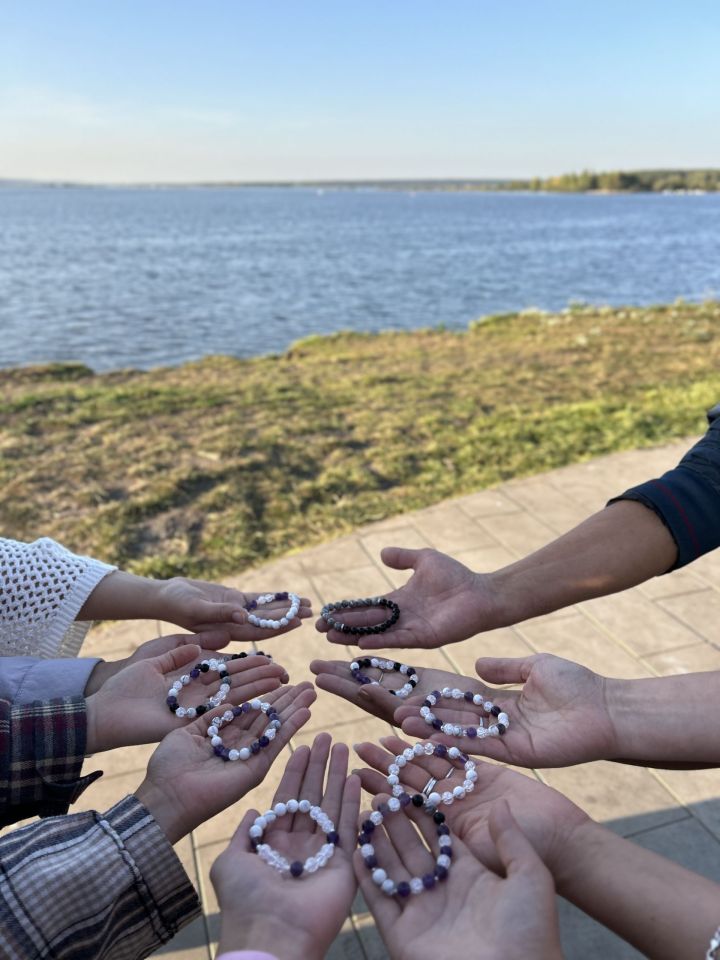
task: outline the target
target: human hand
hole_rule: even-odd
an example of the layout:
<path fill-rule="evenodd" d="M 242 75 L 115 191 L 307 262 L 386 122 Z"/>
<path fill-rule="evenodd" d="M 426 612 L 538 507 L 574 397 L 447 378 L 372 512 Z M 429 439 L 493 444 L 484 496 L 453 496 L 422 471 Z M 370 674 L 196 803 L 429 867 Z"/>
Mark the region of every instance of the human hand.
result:
<path fill-rule="evenodd" d="M 496 800 L 505 798 L 515 819 L 541 859 L 557 878 L 565 866 L 565 858 L 575 831 L 592 822 L 582 810 L 557 791 L 522 773 L 516 772 L 495 764 L 477 761 L 475 789 L 461 800 L 441 807 L 451 829 L 486 867 L 500 873 L 503 866 L 490 836 L 488 824 L 491 807 Z M 358 771 L 364 789 L 375 795 L 387 792 L 387 770 L 394 757 L 411 745 L 395 736 L 380 737 L 380 744 L 364 743 L 355 746 L 356 753 L 371 768 Z M 450 772 L 459 769 L 446 759 L 422 755 L 407 763 L 401 770 L 401 781 L 409 793 L 421 793 L 431 777 L 438 781 L 437 790 L 450 789 L 459 782 L 457 773 L 450 779 L 450 788 L 441 783 Z"/>
<path fill-rule="evenodd" d="M 173 623 L 199 634 L 207 634 L 216 639 L 225 637 L 225 641 L 260 642 L 287 632 L 299 626 L 302 620 L 311 616 L 311 601 L 301 597 L 301 605 L 297 616 L 290 621 L 287 627 L 272 629 L 260 628 L 248 623 L 248 611 L 244 608 L 249 602 L 258 598 L 261 593 L 246 593 L 219 584 L 180 577 L 176 577 L 166 581 L 158 581 L 156 604 L 158 619 Z M 275 601 L 262 607 L 262 612 L 272 619 L 280 619 L 288 609 L 290 601 Z"/>
<path fill-rule="evenodd" d="M 618 736 L 612 720 L 612 701 L 616 688 L 624 682 L 605 678 L 573 662 L 548 654 L 539 654 L 524 658 L 510 659 L 480 658 L 476 664 L 477 674 L 495 684 L 524 683 L 521 690 L 497 690 L 473 679 L 453 675 L 454 679 L 445 685 L 481 694 L 508 714 L 511 724 L 504 736 L 479 738 L 453 737 L 433 731 L 418 714 L 424 698 L 415 696 L 396 706 L 395 721 L 408 736 L 420 738 L 431 736 L 432 740 L 454 746 L 467 753 L 479 754 L 514 765 L 529 767 L 567 766 L 599 759 L 610 759 L 619 756 Z M 440 721 L 468 726 L 473 724 L 477 708 L 465 702 L 443 699 L 432 709 Z"/>
<path fill-rule="evenodd" d="M 473 958 L 480 960 L 524 960 L 531 956 L 543 960 L 562 960 L 553 880 L 517 824 L 504 800 L 497 800 L 492 805 L 489 816 L 489 835 L 504 873 L 504 878 L 487 869 L 457 836 L 453 834 L 452 865 L 446 880 L 439 883 L 429 892 L 405 898 L 386 896 L 374 882 L 359 850 L 355 852 L 354 865 L 363 895 L 390 955 L 396 960 L 431 960 L 448 955 L 449 943 L 470 946 Z M 434 863 L 425 846 L 433 849 L 437 841 L 435 825 L 426 813 L 409 806 L 405 817 L 401 812 L 386 819 L 382 828 L 375 828 L 372 841 L 382 865 L 386 865 L 393 878 L 406 879 L 432 872 Z"/>
<path fill-rule="evenodd" d="M 129 657 L 114 661 L 99 661 L 93 669 L 85 686 L 84 695 L 88 697 L 98 691 L 105 682 L 127 667 L 135 663 L 159 656 L 169 651 L 188 644 L 200 645 L 199 659 L 208 659 L 216 655 L 216 651 L 226 646 L 229 641 L 226 636 L 206 633 L 201 635 L 195 634 L 176 634 L 157 637 L 141 644 Z M 288 683 L 288 676 L 285 671 L 281 676 L 282 683 Z M 202 675 L 203 682 L 211 682 L 213 678 Z M 177 677 L 170 676 L 171 683 Z"/>
<path fill-rule="evenodd" d="M 361 684 L 352 678 L 350 670 L 350 660 L 343 661 L 315 660 L 310 663 L 310 669 L 317 677 L 316 686 L 343 698 L 368 712 L 391 724 L 399 724 L 395 717 L 399 707 L 407 703 L 418 704 L 411 713 L 417 714 L 419 706 L 431 690 L 448 686 L 456 686 L 460 678 L 453 672 L 427 668 L 417 668 L 418 682 L 415 688 L 413 697 L 401 700 L 389 693 L 389 688 L 398 688 L 408 678 L 398 673 L 393 673 L 387 687 L 382 685 Z M 375 671 L 370 667 L 361 671 L 366 674 L 374 675 Z M 425 737 L 428 733 L 428 727 L 423 723 L 424 730 L 420 735 Z M 397 678 L 394 682 L 392 676 Z"/>
<path fill-rule="evenodd" d="M 207 736 L 207 730 L 213 720 L 222 715 L 225 705 L 168 734 L 150 758 L 145 779 L 134 795 L 148 808 L 171 843 L 176 842 L 200 824 L 230 806 L 263 781 L 273 762 L 295 734 L 310 718 L 309 706 L 317 698 L 311 683 L 302 683 L 296 686 L 286 686 L 265 696 L 263 700 L 274 705 L 282 722 L 270 744 L 247 760 L 225 761 L 216 756 Z M 265 713 L 254 711 L 238 717 L 222 731 L 227 747 L 240 749 L 261 736 L 268 723 Z"/>
<path fill-rule="evenodd" d="M 324 732 L 316 737 L 312 747 L 300 746 L 289 761 L 272 805 L 292 799 L 307 799 L 321 807 L 334 823 L 341 839 L 326 867 L 297 881 L 289 880 L 263 862 L 251 849 L 247 833 L 258 812 L 251 810 L 245 815 L 228 847 L 213 864 L 210 875 L 221 909 L 221 932 L 218 953 L 235 949 L 264 949 L 287 960 L 319 960 L 324 957 L 348 914 L 356 889 L 352 863 L 359 809 L 360 783 L 357 777 L 347 778 L 348 749 L 344 744 L 335 744 L 330 755 L 331 737 Z M 267 842 L 291 861 L 305 859 L 318 851 L 325 838 L 306 814 L 287 815 L 276 820 L 266 831 Z M 327 786 L 322 790 L 329 754 Z"/>
<path fill-rule="evenodd" d="M 128 745 L 156 742 L 185 722 L 168 709 L 166 700 L 171 684 L 202 659 L 201 650 L 197 645 L 187 644 L 175 648 L 155 658 L 142 660 L 122 670 L 103 684 L 99 691 L 86 699 L 87 719 L 87 753 L 93 753 Z M 228 700 L 233 703 L 265 694 L 277 689 L 286 675 L 283 667 L 257 655 L 225 662 L 225 669 L 232 680 Z M 220 687 L 217 673 L 202 674 L 190 687 L 196 692 L 197 704 L 208 698 Z"/>
<path fill-rule="evenodd" d="M 381 553 L 382 562 L 393 569 L 414 571 L 408 582 L 386 596 L 400 606 L 400 620 L 394 627 L 380 634 L 355 637 L 329 628 L 321 617 L 316 623 L 317 630 L 327 633 L 329 642 L 341 644 L 356 643 L 363 651 L 387 648 L 432 648 L 463 640 L 482 630 L 490 629 L 497 625 L 494 621 L 496 602 L 490 577 L 475 573 L 456 560 L 434 549 L 414 550 L 387 546 Z M 371 608 L 343 612 L 342 620 L 350 625 L 369 625 L 378 621 L 378 611 Z"/>

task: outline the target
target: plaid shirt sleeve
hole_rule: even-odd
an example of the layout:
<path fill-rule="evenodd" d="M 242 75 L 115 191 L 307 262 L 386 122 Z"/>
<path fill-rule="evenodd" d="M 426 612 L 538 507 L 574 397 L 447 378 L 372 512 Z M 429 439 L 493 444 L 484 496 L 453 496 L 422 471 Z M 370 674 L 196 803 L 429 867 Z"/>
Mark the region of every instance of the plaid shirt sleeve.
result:
<path fill-rule="evenodd" d="M 180 928 L 200 914 L 198 897 L 173 849 L 147 809 L 134 797 L 129 795 L 105 813 L 88 812 L 47 819 L 16 830 L 0 839 L 0 957 L 16 960 L 140 960 L 171 939 Z"/>
<path fill-rule="evenodd" d="M 68 697 L 47 701 L 39 701 L 15 707 L 6 701 L 0 701 L 0 827 L 32 816 L 50 816 L 67 812 L 69 805 L 76 800 L 85 788 L 102 774 L 98 772 L 84 777 L 80 775 L 86 747 L 86 709 L 83 697 Z"/>

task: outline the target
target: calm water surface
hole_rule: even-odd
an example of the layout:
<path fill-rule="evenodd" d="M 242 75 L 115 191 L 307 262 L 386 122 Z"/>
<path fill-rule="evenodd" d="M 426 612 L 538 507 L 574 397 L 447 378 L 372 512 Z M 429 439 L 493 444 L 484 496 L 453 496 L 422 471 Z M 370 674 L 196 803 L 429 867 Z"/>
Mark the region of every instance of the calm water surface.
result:
<path fill-rule="evenodd" d="M 350 328 L 360 330 L 407 329 L 442 324 L 460 328 L 479 315 L 534 306 L 558 310 L 573 300 L 613 304 L 640 304 L 717 296 L 720 289 L 720 196 L 613 196 L 425 193 L 296 189 L 52 189 L 0 188 L 0 366 L 59 360 L 79 360 L 98 370 L 173 364 L 212 353 L 246 356 L 279 351 L 301 336 Z"/>

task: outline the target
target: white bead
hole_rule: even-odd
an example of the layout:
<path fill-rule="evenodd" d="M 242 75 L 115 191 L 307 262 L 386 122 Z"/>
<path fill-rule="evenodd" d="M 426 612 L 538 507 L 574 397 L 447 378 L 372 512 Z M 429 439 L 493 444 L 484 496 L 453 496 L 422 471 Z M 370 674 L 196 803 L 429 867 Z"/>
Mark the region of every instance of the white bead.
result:
<path fill-rule="evenodd" d="M 167 696 L 170 697 L 175 697 L 175 696 L 177 692 L 175 687 L 174 686 L 169 689 Z"/>
<path fill-rule="evenodd" d="M 261 702 L 259 699 L 255 698 L 250 701 L 250 706 L 252 709 L 257 710 L 261 709 Z"/>
<path fill-rule="evenodd" d="M 211 744 L 214 746 L 222 746 L 223 741 L 221 737 L 217 736 L 213 736 L 211 739 Z"/>
<path fill-rule="evenodd" d="M 424 745 L 424 752 L 426 756 L 432 756 L 434 753 L 434 745 L 429 742 Z"/>
<path fill-rule="evenodd" d="M 403 751 L 403 755 L 407 762 L 413 759 L 415 754 L 412 748 L 408 747 Z"/>
<path fill-rule="evenodd" d="M 509 724 L 509 719 L 507 713 L 501 712 L 498 716 L 497 721 L 508 727 Z"/>
<path fill-rule="evenodd" d="M 309 812 L 310 818 L 317 822 L 318 818 L 321 816 L 322 812 L 321 808 L 318 806 L 312 806 Z"/>
<path fill-rule="evenodd" d="M 464 735 L 464 729 L 459 725 L 455 725 L 453 731 L 455 736 L 459 737 Z"/>
<path fill-rule="evenodd" d="M 361 855 L 365 858 L 374 855 L 374 848 L 372 844 L 363 844 L 360 848 Z"/>
<path fill-rule="evenodd" d="M 449 805 L 453 803 L 454 797 L 452 792 L 447 791 L 442 793 L 442 800 L 444 804 Z"/>
<path fill-rule="evenodd" d="M 307 799 L 302 799 L 304 800 L 299 801 L 299 806 L 298 808 L 301 813 L 308 813 L 310 809 L 311 805 Z"/>
<path fill-rule="evenodd" d="M 265 730 L 264 735 L 271 741 L 275 739 L 276 733 L 276 728 L 270 727 Z"/>
<path fill-rule="evenodd" d="M 229 761 L 237 761 L 240 756 L 239 751 L 235 749 L 229 749 Z"/>
<path fill-rule="evenodd" d="M 426 706 L 422 706 L 420 710 L 420 715 L 423 717 L 427 718 L 431 713 L 430 708 Z"/>
<path fill-rule="evenodd" d="M 393 786 L 399 783 L 399 779 L 397 775 L 393 774 L 389 774 L 387 778 L 387 783 L 392 786 Z"/>
<path fill-rule="evenodd" d="M 447 723 L 442 725 L 441 729 L 443 733 L 447 735 L 451 735 L 454 728 L 452 724 Z"/>
<path fill-rule="evenodd" d="M 494 724 L 493 724 L 488 727 L 488 731 L 491 736 L 499 736 L 499 731 L 498 727 Z"/>
<path fill-rule="evenodd" d="M 191 678 L 189 674 L 186 674 L 181 676 L 180 681 L 184 686 L 188 685 L 191 681 Z"/>
<path fill-rule="evenodd" d="M 273 810 L 268 810 L 263 815 L 267 822 L 269 824 L 273 823 L 277 818 Z"/>
<path fill-rule="evenodd" d="M 473 704 L 479 706 L 483 704 L 483 697 L 479 694 L 475 694 L 473 697 Z"/>
<path fill-rule="evenodd" d="M 392 795 L 396 797 L 400 797 L 404 793 L 404 789 L 401 784 L 397 784 L 392 786 Z"/>
<path fill-rule="evenodd" d="M 372 872 L 372 881 L 380 887 L 387 878 L 387 874 L 385 870 L 381 868 L 375 868 Z"/>
<path fill-rule="evenodd" d="M 281 802 L 275 803 L 274 810 L 275 814 L 279 817 L 284 816 L 287 812 L 287 805 Z"/>
<path fill-rule="evenodd" d="M 475 786 L 474 782 L 469 780 L 465 780 L 463 784 L 464 790 L 465 788 L 466 793 L 470 793 L 474 790 Z"/>
<path fill-rule="evenodd" d="M 462 785 L 459 785 L 453 788 L 453 794 L 456 799 L 463 799 L 465 796 L 465 791 Z"/>
<path fill-rule="evenodd" d="M 441 803 L 442 798 L 440 794 L 436 792 L 431 792 L 428 798 L 428 805 L 436 807 Z"/>
<path fill-rule="evenodd" d="M 466 779 L 472 781 L 476 781 L 478 777 L 477 771 L 473 768 L 466 772 Z"/>
<path fill-rule="evenodd" d="M 451 746 L 448 750 L 448 758 L 455 759 L 459 757 L 461 751 L 455 746 Z"/>
<path fill-rule="evenodd" d="M 414 755 L 420 757 L 424 752 L 424 746 L 420 743 L 416 743 L 413 748 Z"/>
<path fill-rule="evenodd" d="M 451 694 L 452 698 L 458 700 L 463 698 L 463 692 L 458 688 L 453 688 Z"/>
<path fill-rule="evenodd" d="M 223 721 L 227 723 L 231 722 L 235 716 L 231 710 L 226 710 L 222 716 Z"/>
<path fill-rule="evenodd" d="M 395 890 L 395 885 L 393 881 L 388 878 L 383 883 L 381 888 L 383 892 L 390 895 L 394 894 Z"/>
<path fill-rule="evenodd" d="M 424 717 L 425 721 L 428 725 L 432 725 L 433 722 L 435 718 L 432 714 L 430 714 Z"/>
<path fill-rule="evenodd" d="M 196 712 L 196 708 L 192 707 L 186 709 L 186 716 L 189 718 L 193 719 L 195 718 L 197 714 Z"/>
<path fill-rule="evenodd" d="M 435 697 L 431 694 L 432 695 L 428 695 L 427 699 L 430 706 L 432 706 L 436 705 L 437 701 Z"/>
<path fill-rule="evenodd" d="M 239 756 L 241 760 L 248 760 L 251 755 L 251 750 L 246 747 L 240 749 Z"/>
<path fill-rule="evenodd" d="M 357 662 L 353 661 L 351 664 L 351 670 L 353 671 L 360 670 L 359 665 Z"/>
<path fill-rule="evenodd" d="M 377 658 L 371 658 L 371 667 L 376 668 L 379 666 L 379 662 Z"/>
<path fill-rule="evenodd" d="M 286 617 L 284 617 L 280 619 L 279 623 L 281 627 L 287 627 L 289 623 L 289 619 Z"/>
<path fill-rule="evenodd" d="M 175 711 L 175 713 L 176 717 L 180 718 L 184 718 L 186 715 L 186 708 L 180 707 Z"/>
<path fill-rule="evenodd" d="M 392 797 L 387 801 L 388 807 L 391 811 L 396 812 L 400 809 L 400 802 L 397 798 Z"/>
<path fill-rule="evenodd" d="M 489 701 L 485 701 L 483 704 L 483 709 L 484 707 L 485 712 L 489 713 L 493 707 L 493 703 Z"/>
<path fill-rule="evenodd" d="M 391 763 L 388 768 L 388 774 L 392 775 L 396 775 L 399 773 L 400 769 L 399 765 L 395 763 Z"/>
<path fill-rule="evenodd" d="M 442 835 L 438 838 L 440 847 L 448 847 L 452 846 L 452 838 L 448 835 Z"/>
<path fill-rule="evenodd" d="M 255 819 L 254 823 L 259 826 L 264 830 L 268 824 L 267 818 L 261 815 Z"/>
<path fill-rule="evenodd" d="M 289 813 L 294 814 L 298 809 L 299 805 L 297 799 L 291 799 L 287 801 L 286 807 Z"/>
<path fill-rule="evenodd" d="M 408 671 L 408 669 L 407 665 L 403 664 L 401 664 L 399 672 L 404 675 L 407 675 Z"/>
<path fill-rule="evenodd" d="M 378 827 L 383 821 L 383 815 L 378 811 L 373 811 L 370 815 L 369 820 Z"/>
<path fill-rule="evenodd" d="M 448 698 L 452 696 L 452 689 L 448 687 L 444 687 L 441 692 L 442 692 L 443 697 Z"/>
<path fill-rule="evenodd" d="M 403 768 L 407 763 L 407 759 L 403 755 L 399 755 L 395 757 L 395 762 L 399 768 Z"/>
<path fill-rule="evenodd" d="M 263 830 L 259 825 L 254 824 L 254 825 L 250 827 L 249 834 L 250 838 L 260 838 L 263 834 Z"/>
<path fill-rule="evenodd" d="M 438 866 L 443 866 L 441 867 L 449 868 L 451 864 L 451 858 L 444 854 L 440 854 L 437 858 L 436 862 Z"/>
<path fill-rule="evenodd" d="M 410 881 L 410 886 L 412 894 L 419 894 L 423 892 L 424 888 L 423 882 L 421 878 L 417 877 L 413 877 Z"/>

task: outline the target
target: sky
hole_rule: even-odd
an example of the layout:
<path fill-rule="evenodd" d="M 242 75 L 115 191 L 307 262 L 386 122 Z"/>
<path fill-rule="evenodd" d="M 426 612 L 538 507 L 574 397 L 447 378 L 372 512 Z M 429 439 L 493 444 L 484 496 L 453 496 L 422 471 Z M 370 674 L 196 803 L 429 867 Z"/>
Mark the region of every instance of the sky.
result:
<path fill-rule="evenodd" d="M 595 4 L 564 0 L 175 0 L 0 0 L 0 178 L 110 182 L 260 181 L 346 179 L 527 177 L 579 170 L 720 167 L 720 0 L 609 0 Z"/>

